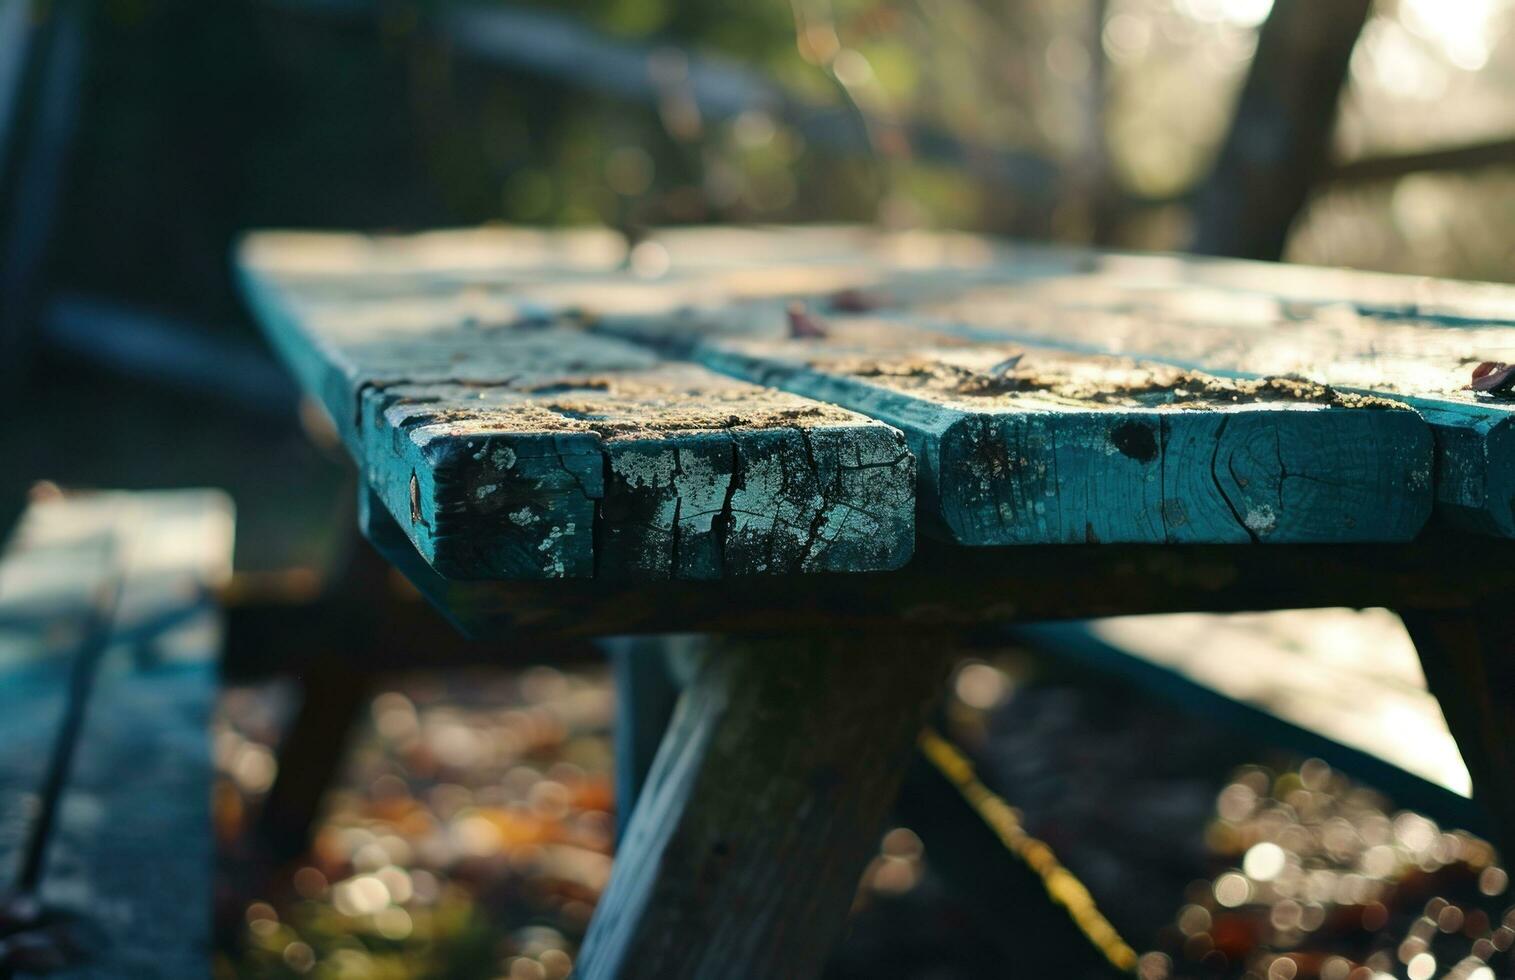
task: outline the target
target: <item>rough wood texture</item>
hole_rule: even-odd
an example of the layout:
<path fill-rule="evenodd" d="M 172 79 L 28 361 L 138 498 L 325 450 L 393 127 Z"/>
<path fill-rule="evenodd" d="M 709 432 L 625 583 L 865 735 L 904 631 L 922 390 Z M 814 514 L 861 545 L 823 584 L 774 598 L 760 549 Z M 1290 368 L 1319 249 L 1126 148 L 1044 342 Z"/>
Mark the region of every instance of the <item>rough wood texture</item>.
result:
<path fill-rule="evenodd" d="M 394 402 L 432 402 L 447 420 L 513 417 L 555 437 L 534 444 L 520 474 L 530 489 L 551 482 L 541 514 L 518 509 L 522 494 L 474 465 L 442 462 L 428 408 L 402 417 L 418 435 L 410 446 L 366 437 L 370 423 L 356 423 L 351 439 L 365 442 L 370 478 L 428 560 L 449 576 L 704 577 L 774 569 L 768 541 L 734 564 L 731 549 L 714 548 L 705 466 L 721 472 L 720 452 L 698 466 L 687 492 L 638 495 L 628 533 L 618 524 L 617 481 L 607 480 L 597 549 L 581 538 L 598 492 L 593 449 L 610 424 L 656 423 L 672 378 L 690 379 L 685 391 L 706 397 L 689 367 L 651 366 L 656 351 L 861 412 L 904 430 L 918 461 L 923 519 L 963 544 L 1406 540 L 1421 528 L 1431 500 L 1430 434 L 1413 414 L 1301 384 L 1249 384 L 1086 358 L 1032 354 L 1021 369 L 997 373 L 995 365 L 1013 352 L 991 326 L 964 322 L 954 310 L 1006 280 L 1033 288 L 1085 286 L 1102 261 L 1090 252 L 1015 247 L 962 236 L 889 236 L 844 229 L 670 231 L 641 246 L 659 250 L 659 276 L 616 270 L 608 242 L 590 232 L 545 236 L 497 232 L 382 239 L 270 236 L 251 240 L 244 259 L 274 337 L 337 408 L 359 376 L 364 418 L 379 430 L 396 422 Z M 882 567 L 888 548 L 857 558 L 847 546 L 829 564 L 806 559 L 816 539 L 778 533 L 777 564 L 788 568 Z M 756 339 L 785 337 L 785 299 L 825 294 L 825 343 Z M 1061 345 L 1077 350 L 1100 346 L 1075 324 L 1083 309 L 1065 299 L 1042 310 Z M 622 402 L 597 405 L 587 442 L 571 396 L 604 378 L 619 378 Z M 524 529 L 480 519 L 492 501 L 467 498 L 453 480 L 476 493 L 487 486 L 535 525 Z M 853 507 L 833 524 L 873 542 L 879 513 Z M 569 327 L 526 329 L 576 311 L 600 340 L 577 339 Z M 799 532 L 812 524 L 780 503 L 776 513 L 759 505 L 751 513 Z M 1174 322 L 1177 339 L 1150 353 L 1172 362 L 1192 331 Z M 674 534 L 687 503 L 695 507 L 696 527 Z M 581 368 L 577 376 L 552 375 L 554 357 Z M 856 476 L 887 458 L 871 453 L 854 463 Z M 428 505 L 457 530 L 432 527 Z M 666 445 L 637 446 L 637 455 L 666 453 Z M 645 378 L 653 394 L 637 393 L 633 378 Z M 447 384 L 463 374 L 474 386 Z"/>
<path fill-rule="evenodd" d="M 410 301 L 379 290 L 380 298 L 318 278 L 313 286 L 250 261 L 249 290 L 276 344 L 306 386 L 320 394 L 370 483 L 426 560 L 449 577 L 658 579 L 894 568 L 908 559 L 914 538 L 913 461 L 899 432 L 853 413 L 726 378 L 693 365 L 667 364 L 643 347 L 509 318 L 503 326 L 461 313 L 457 296 Z"/>
<path fill-rule="evenodd" d="M 1436 441 L 1436 511 L 1460 527 L 1506 536 L 1515 535 L 1515 402 L 1464 391 L 1474 364 L 1515 358 L 1515 287 L 1278 264 L 1117 253 L 1003 243 L 964 236 L 880 235 L 855 245 L 848 259 L 822 254 L 800 275 L 787 271 L 775 253 L 787 242 L 783 235 L 742 245 L 754 264 L 769 260 L 778 266 L 764 290 L 726 267 L 716 295 L 685 284 L 707 258 L 677 256 L 660 284 L 643 283 L 634 302 L 623 295 L 582 301 L 586 317 L 635 320 L 643 331 L 662 313 L 666 332 L 681 333 L 716 309 L 731 327 L 751 329 L 730 307 L 734 299 L 748 303 L 754 316 L 774 316 L 773 297 L 809 297 L 812 309 L 832 323 L 859 315 L 896 319 L 984 339 L 1019 340 L 1090 352 L 1142 357 L 1187 367 L 1251 377 L 1293 374 L 1341 388 L 1384 394 L 1404 401 L 1426 416 Z"/>
<path fill-rule="evenodd" d="M 231 529 L 230 501 L 215 491 L 85 495 L 40 503 L 30 508 L 0 565 L 0 632 L 6 677 L 0 688 L 4 814 L 0 851 L 6 863 L 35 864 L 38 880 L 17 883 L 45 909 L 37 929 L 61 931 L 60 947 L 88 954 L 49 976 L 192 976 L 208 970 L 211 869 L 209 714 L 214 701 L 219 625 L 206 591 L 230 575 Z M 110 639 L 78 706 L 66 703 L 79 626 L 94 585 L 119 575 L 119 596 L 107 628 Z M 37 835 L 17 832 L 34 818 L 41 769 L 53 763 L 55 733 L 70 712 L 83 712 L 75 747 L 62 764 L 65 777 L 40 854 L 20 853 Z M 6 613 L 19 607 L 30 615 L 6 622 Z"/>
<path fill-rule="evenodd" d="M 715 582 L 611 584 L 595 582 L 460 582 L 443 580 L 417 553 L 383 508 L 365 507 L 360 519 L 366 535 L 457 627 L 473 637 L 569 639 L 628 634 L 683 632 L 754 634 L 812 630 L 890 632 L 1160 612 L 1217 612 L 1334 606 L 1380 606 L 1446 609 L 1505 594 L 1514 586 L 1515 543 L 1431 529 L 1409 544 L 1291 545 L 1257 548 L 1222 545 L 1065 545 L 971 550 L 923 539 L 911 564 L 897 572 L 812 576 L 800 584 L 784 579 L 754 578 L 737 589 Z"/>
<path fill-rule="evenodd" d="M 598 906 L 577 971 L 585 979 L 815 977 L 841 929 L 861 872 L 875 847 L 919 728 L 940 690 L 946 659 L 923 641 L 850 643 L 839 640 L 737 647 L 709 657 L 677 709 L 623 840 L 610 883 Z"/>
<path fill-rule="evenodd" d="M 852 413 L 724 378 L 693 366 L 669 365 L 654 369 L 533 378 L 481 389 L 453 385 L 397 386 L 365 397 L 366 467 L 371 484 L 438 570 L 455 577 L 657 579 L 705 579 L 736 575 L 894 568 L 906 561 L 913 546 L 913 463 L 900 432 Z M 597 340 L 565 332 L 564 345 L 594 345 Z"/>
<path fill-rule="evenodd" d="M 1431 435 L 1419 417 L 1391 401 L 1347 395 L 1308 382 L 1230 380 L 1160 365 L 973 340 L 868 316 L 829 321 L 825 340 L 737 339 L 734 328 L 695 346 L 692 355 L 713 368 L 852 408 L 902 429 L 917 457 L 922 517 L 958 543 L 978 545 L 1121 542 L 1214 543 L 1409 540 L 1431 513 Z M 748 313 L 748 332 L 770 337 L 782 330 L 782 318 L 770 317 L 766 330 Z"/>
<path fill-rule="evenodd" d="M 1425 416 L 1436 442 L 1435 494 L 1438 512 L 1461 527 L 1509 536 L 1515 533 L 1515 401 L 1465 390 L 1476 363 L 1510 357 L 1515 347 L 1515 290 L 1476 284 L 1429 283 L 1382 276 L 1237 263 L 1184 263 L 1156 258 L 1112 257 L 1093 273 L 1028 282 L 981 283 L 949 295 L 942 290 L 889 313 L 977 337 L 996 337 L 1158 359 L 1175 364 L 1250 377 L 1293 375 L 1347 390 L 1376 393 L 1403 401 Z"/>

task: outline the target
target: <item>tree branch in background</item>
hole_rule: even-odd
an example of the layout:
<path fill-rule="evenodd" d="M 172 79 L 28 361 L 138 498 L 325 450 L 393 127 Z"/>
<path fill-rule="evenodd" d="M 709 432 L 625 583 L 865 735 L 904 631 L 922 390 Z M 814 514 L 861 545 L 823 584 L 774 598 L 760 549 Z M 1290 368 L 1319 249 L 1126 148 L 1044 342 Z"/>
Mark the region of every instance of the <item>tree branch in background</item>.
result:
<path fill-rule="evenodd" d="M 1486 142 L 1456 146 L 1391 156 L 1370 157 L 1336 164 L 1326 177 L 1332 182 L 1353 183 L 1392 179 L 1420 172 L 1451 171 L 1469 171 L 1483 168 L 1515 165 L 1515 137 Z"/>

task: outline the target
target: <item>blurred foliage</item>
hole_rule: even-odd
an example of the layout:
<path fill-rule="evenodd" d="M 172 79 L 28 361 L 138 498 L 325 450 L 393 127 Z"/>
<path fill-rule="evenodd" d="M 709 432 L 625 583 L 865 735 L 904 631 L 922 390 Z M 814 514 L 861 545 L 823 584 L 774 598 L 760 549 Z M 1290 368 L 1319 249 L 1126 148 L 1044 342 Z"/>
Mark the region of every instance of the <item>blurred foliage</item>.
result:
<path fill-rule="evenodd" d="M 614 100 L 580 84 L 596 65 L 570 66 L 555 78 L 473 58 L 438 31 L 442 16 L 465 0 L 233 0 L 212 6 L 183 0 L 109 0 L 96 8 L 82 120 L 60 232 L 60 273 L 67 284 L 222 322 L 240 317 L 225 256 L 238 231 L 257 226 L 400 228 L 502 221 L 549 224 L 601 222 L 621 227 L 712 221 L 877 221 L 897 225 L 936 225 L 1136 247 L 1182 248 L 1188 233 L 1187 194 L 1210 166 L 1272 0 L 1020 0 L 797 0 L 754 4 L 723 0 L 526 0 L 518 2 L 671 60 L 702 57 L 767 79 L 806 104 L 870 117 L 872 144 L 849 154 L 811 145 L 781 112 L 753 109 L 730 119 L 674 118 L 663 106 Z M 1515 128 L 1515 63 L 1510 0 L 1380 0 L 1354 56 L 1337 136 L 1342 159 L 1499 137 Z M 1507 278 L 1512 241 L 1496 202 L 1511 169 L 1324 188 L 1300 224 L 1290 259 L 1452 275 Z M 927 161 L 899 135 L 905 122 L 928 125 L 962 143 L 971 162 L 996 153 L 1032 155 L 1056 167 L 1056 185 L 1038 189 Z"/>

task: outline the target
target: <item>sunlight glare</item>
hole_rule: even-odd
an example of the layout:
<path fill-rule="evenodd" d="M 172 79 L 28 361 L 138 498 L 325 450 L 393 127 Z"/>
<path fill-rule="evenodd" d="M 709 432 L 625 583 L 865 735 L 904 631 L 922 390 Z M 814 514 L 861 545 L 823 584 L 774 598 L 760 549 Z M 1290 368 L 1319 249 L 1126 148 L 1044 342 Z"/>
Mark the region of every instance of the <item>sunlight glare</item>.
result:
<path fill-rule="evenodd" d="M 1490 34 L 1496 15 L 1504 12 L 1509 7 L 1509 0 L 1460 0 L 1454 4 L 1442 0 L 1402 0 L 1398 16 L 1406 28 L 1418 36 L 1437 45 L 1452 64 L 1467 71 L 1477 71 L 1486 65 L 1490 53 Z"/>

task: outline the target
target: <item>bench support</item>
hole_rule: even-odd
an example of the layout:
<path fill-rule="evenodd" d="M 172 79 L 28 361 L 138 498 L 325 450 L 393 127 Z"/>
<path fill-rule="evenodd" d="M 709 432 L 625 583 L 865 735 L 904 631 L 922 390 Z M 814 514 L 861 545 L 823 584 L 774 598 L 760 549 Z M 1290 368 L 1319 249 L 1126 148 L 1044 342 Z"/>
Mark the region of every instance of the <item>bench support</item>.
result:
<path fill-rule="evenodd" d="M 1490 814 L 1495 842 L 1508 854 L 1515 846 L 1515 613 L 1508 596 L 1468 607 L 1431 611 L 1399 611 L 1418 651 L 1429 689 L 1436 696 L 1472 778 L 1475 798 Z"/>
<path fill-rule="evenodd" d="M 299 676 L 301 704 L 278 749 L 279 769 L 259 817 L 255 838 L 268 849 L 268 857 L 278 866 L 294 860 L 308 848 L 324 795 L 337 776 L 351 731 L 373 694 L 372 676 L 335 657 L 315 663 Z"/>
<path fill-rule="evenodd" d="M 921 725 L 940 694 L 947 663 L 940 644 L 913 639 L 859 639 L 748 643 L 718 650 L 704 660 L 681 700 L 625 832 L 610 883 L 591 925 L 577 974 L 589 980 L 611 978 L 815 976 L 840 933 L 862 870 L 875 847 Z"/>
<path fill-rule="evenodd" d="M 614 678 L 616 705 L 614 736 L 615 757 L 614 768 L 616 803 L 616 839 L 621 840 L 645 783 L 677 702 L 680 689 L 670 672 L 664 648 L 668 640 L 654 638 L 618 638 L 605 642 Z"/>

